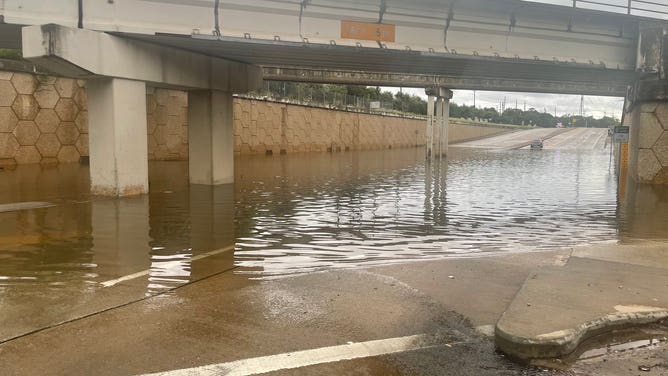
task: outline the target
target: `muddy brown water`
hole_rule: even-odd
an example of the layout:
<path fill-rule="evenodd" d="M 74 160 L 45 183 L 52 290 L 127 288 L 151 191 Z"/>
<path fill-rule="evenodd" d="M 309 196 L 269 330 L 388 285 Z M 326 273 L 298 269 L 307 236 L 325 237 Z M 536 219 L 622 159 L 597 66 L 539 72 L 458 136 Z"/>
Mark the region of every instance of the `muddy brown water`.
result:
<path fill-rule="evenodd" d="M 665 239 L 668 235 L 668 191 L 661 187 L 627 187 L 621 198 L 608 150 L 489 151 L 452 148 L 448 160 L 426 164 L 421 149 L 247 157 L 237 158 L 235 186 L 212 187 L 187 185 L 187 162 L 154 162 L 150 164 L 150 194 L 142 197 L 115 199 L 89 196 L 87 165 L 23 166 L 0 173 L 0 294 L 27 285 L 57 286 L 75 284 L 83 291 L 96 290 L 101 282 L 149 269 L 149 291 L 159 290 L 190 281 L 194 272 L 189 258 L 234 243 L 233 262 L 237 272 L 260 278 L 331 269 L 453 257 L 472 257 L 544 250 L 605 242 L 625 242 L 640 239 Z"/>

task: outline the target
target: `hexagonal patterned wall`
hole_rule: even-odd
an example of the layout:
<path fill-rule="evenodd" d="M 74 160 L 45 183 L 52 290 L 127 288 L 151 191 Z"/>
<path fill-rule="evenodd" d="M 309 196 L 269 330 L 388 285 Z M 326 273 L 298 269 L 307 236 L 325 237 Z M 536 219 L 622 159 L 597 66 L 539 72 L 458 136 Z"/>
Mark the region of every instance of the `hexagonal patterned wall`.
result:
<path fill-rule="evenodd" d="M 235 154 L 255 154 L 293 152 L 354 150 L 411 147 L 424 144 L 426 122 L 422 120 L 366 114 L 246 98 L 234 98 L 234 116 Z M 0 71 L 0 165 L 38 163 L 76 162 L 89 154 L 87 98 L 84 82 L 70 79 Z M 147 114 L 148 156 L 150 160 L 188 160 L 187 92 L 147 87 Z M 462 141 L 507 132 L 507 128 L 461 124 L 451 120 L 450 141 Z"/>
<path fill-rule="evenodd" d="M 633 114 L 630 142 L 630 154 L 629 169 L 632 177 L 638 182 L 656 184 L 668 184 L 668 103 L 646 103 L 636 107 Z"/>
<path fill-rule="evenodd" d="M 85 89 L 82 81 L 64 78 L 48 77 L 16 72 L 0 72 L 0 165 L 22 164 L 46 162 L 75 162 L 87 154 L 87 150 L 81 150 L 73 145 L 88 139 L 86 134 L 78 130 L 73 121 L 79 113 L 86 113 L 86 107 L 76 103 L 72 97 L 85 97 Z"/>
<path fill-rule="evenodd" d="M 78 162 L 82 156 L 88 156 L 88 123 L 87 98 L 84 82 L 72 79 L 33 75 L 28 73 L 0 71 L 0 165 L 40 163 Z M 187 160 L 188 153 L 187 140 L 187 96 L 185 92 L 162 89 L 147 88 L 149 149 L 150 159 L 171 160 Z"/>

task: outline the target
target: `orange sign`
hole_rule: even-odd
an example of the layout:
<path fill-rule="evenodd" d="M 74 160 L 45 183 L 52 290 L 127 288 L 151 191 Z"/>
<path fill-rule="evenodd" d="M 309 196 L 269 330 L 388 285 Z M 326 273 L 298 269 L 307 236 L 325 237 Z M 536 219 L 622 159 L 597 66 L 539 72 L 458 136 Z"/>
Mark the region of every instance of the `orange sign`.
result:
<path fill-rule="evenodd" d="M 367 40 L 389 42 L 395 42 L 395 25 L 388 24 L 368 23 L 349 21 L 341 21 L 341 38 L 348 39 Z"/>

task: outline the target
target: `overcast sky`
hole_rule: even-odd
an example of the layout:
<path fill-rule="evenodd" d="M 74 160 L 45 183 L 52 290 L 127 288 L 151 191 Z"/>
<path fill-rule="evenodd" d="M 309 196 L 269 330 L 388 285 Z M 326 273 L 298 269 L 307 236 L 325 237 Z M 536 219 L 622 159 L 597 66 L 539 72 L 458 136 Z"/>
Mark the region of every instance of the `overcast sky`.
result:
<path fill-rule="evenodd" d="M 501 102 L 505 99 L 506 104 L 505 108 L 515 108 L 516 104 L 519 109 L 524 109 L 525 103 L 527 110 L 532 107 L 541 112 L 546 111 L 554 115 L 556 106 L 557 115 L 571 114 L 580 115 L 581 96 L 577 95 L 544 94 L 503 92 L 475 91 L 476 107 L 493 107 L 498 110 Z M 624 99 L 615 97 L 584 96 L 584 113 L 598 118 L 605 116 L 615 116 L 618 120 L 621 116 Z M 459 104 L 474 105 L 474 92 L 467 90 L 455 90 L 452 102 Z M 420 96 L 426 100 L 424 89 L 409 89 L 403 88 L 403 92 Z M 399 92 L 399 88 L 387 88 L 380 88 L 394 93 Z"/>

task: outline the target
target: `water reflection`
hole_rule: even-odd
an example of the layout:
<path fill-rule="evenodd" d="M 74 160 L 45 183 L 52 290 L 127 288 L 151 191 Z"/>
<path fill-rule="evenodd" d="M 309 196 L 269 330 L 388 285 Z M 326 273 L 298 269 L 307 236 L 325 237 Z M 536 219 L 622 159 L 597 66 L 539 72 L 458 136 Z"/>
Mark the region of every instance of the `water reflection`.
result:
<path fill-rule="evenodd" d="M 422 149 L 238 158 L 236 165 L 236 184 L 221 187 L 189 186 L 186 162 L 151 163 L 149 196 L 114 200 L 88 196 L 88 167 L 75 165 L 55 167 L 26 166 L 0 173 L 0 204 L 42 200 L 54 206 L 0 212 L 0 321 L 13 324 L 0 326 L 0 340 L 51 323 L 138 298 L 162 292 L 237 265 L 236 271 L 260 278 L 319 270 L 451 257 L 467 257 L 529 251 L 603 242 L 666 238 L 668 234 L 668 191 L 663 187 L 631 187 L 618 205 L 616 180 L 607 150 L 492 151 L 453 149 L 448 160 L 425 165 Z M 102 283 L 144 271 L 139 277 L 112 284 L 124 294 L 116 295 Z M 209 257 L 206 252 L 236 244 L 235 253 L 220 253 Z"/>
<path fill-rule="evenodd" d="M 624 195 L 621 195 L 619 200 L 618 223 L 621 238 L 629 241 L 665 239 L 668 235 L 668 194 L 668 190 L 666 186 L 646 185 L 640 185 L 635 183 L 630 179 L 627 183 Z"/>
<path fill-rule="evenodd" d="M 29 183 L 41 182 L 41 189 L 1 191 L 0 203 L 8 203 L 23 200 L 49 200 L 54 206 L 43 208 L 0 213 L 0 324 L 0 341 L 43 327 L 165 291 L 232 266 L 231 256 L 220 255 L 196 261 L 192 257 L 235 243 L 233 218 L 234 198 L 233 187 L 188 186 L 187 181 L 187 165 L 179 164 L 152 164 L 150 196 L 119 199 L 91 198 L 85 192 L 78 197 L 76 191 L 89 183 L 86 166 L 73 166 L 72 182 L 60 185 L 60 175 L 45 171 L 43 175 L 39 173 L 39 166 L 28 166 L 1 173 L 0 179 L 4 184 L 9 180 L 20 186 L 30 187 Z M 108 288 L 102 283 L 143 271 L 147 273 Z"/>
<path fill-rule="evenodd" d="M 237 184 L 237 218 L 239 222 L 236 258 L 239 266 L 260 268 L 263 276 L 400 261 L 448 257 L 459 257 L 547 249 L 618 240 L 618 227 L 615 177 L 609 166 L 609 156 L 606 150 L 556 150 L 537 153 L 526 150 L 496 151 L 453 149 L 448 160 L 425 165 L 421 152 L 414 150 L 311 156 L 307 159 L 297 156 L 239 161 L 238 169 L 252 172 Z"/>

